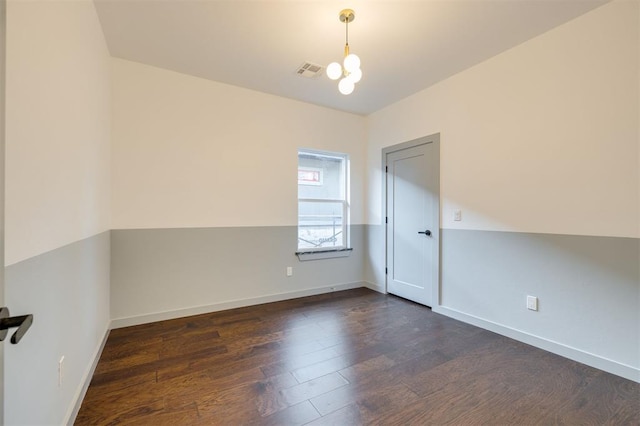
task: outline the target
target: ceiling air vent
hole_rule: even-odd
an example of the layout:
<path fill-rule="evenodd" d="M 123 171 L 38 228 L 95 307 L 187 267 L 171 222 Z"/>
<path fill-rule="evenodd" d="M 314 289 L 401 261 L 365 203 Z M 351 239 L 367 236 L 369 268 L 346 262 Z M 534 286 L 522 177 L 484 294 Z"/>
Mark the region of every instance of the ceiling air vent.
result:
<path fill-rule="evenodd" d="M 309 62 L 304 62 L 295 72 L 300 76 L 309 78 L 313 78 L 318 76 L 321 72 L 323 68 L 321 65 L 314 64 Z"/>

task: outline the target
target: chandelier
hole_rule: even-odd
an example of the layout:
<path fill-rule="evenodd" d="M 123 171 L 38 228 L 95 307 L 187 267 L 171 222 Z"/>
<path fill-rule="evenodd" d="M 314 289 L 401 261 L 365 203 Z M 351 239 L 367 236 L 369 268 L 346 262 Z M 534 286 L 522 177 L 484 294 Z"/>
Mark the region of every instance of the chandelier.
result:
<path fill-rule="evenodd" d="M 344 51 L 344 58 L 342 66 L 339 62 L 333 62 L 327 66 L 326 72 L 328 77 L 332 80 L 336 80 L 340 79 L 338 86 L 339 91 L 344 95 L 350 95 L 354 90 L 356 84 L 362 79 L 362 72 L 360 68 L 360 60 L 358 56 L 350 53 L 348 39 L 348 26 L 355 18 L 354 10 L 349 9 L 345 9 L 340 12 L 339 17 L 340 21 L 345 23 L 346 27 L 346 39 Z"/>

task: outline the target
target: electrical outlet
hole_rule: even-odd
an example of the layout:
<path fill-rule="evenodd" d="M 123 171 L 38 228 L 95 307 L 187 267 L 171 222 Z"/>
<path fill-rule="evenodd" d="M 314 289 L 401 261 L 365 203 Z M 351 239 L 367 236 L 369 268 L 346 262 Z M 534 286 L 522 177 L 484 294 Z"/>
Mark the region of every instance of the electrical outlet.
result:
<path fill-rule="evenodd" d="M 286 275 L 287 277 L 291 277 L 293 274 L 293 268 L 291 267 L 287 267 L 286 270 Z"/>
<path fill-rule="evenodd" d="M 534 296 L 527 296 L 527 309 L 535 311 L 539 310 L 538 309 L 538 298 Z"/>
<path fill-rule="evenodd" d="M 63 379 L 63 373 L 64 361 L 65 357 L 63 356 L 62 356 L 59 361 L 58 370 L 58 387 L 62 387 Z"/>
<path fill-rule="evenodd" d="M 461 210 L 455 210 L 454 213 L 454 221 L 461 221 L 462 219 L 461 214 Z"/>

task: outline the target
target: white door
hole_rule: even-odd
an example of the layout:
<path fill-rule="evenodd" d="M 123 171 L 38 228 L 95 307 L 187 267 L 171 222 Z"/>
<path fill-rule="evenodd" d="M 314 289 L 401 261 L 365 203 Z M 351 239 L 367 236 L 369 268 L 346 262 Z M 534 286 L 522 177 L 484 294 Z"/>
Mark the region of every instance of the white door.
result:
<path fill-rule="evenodd" d="M 387 274 L 387 292 L 429 306 L 439 302 L 439 136 L 435 135 L 389 148 L 384 150 L 386 170 Z"/>

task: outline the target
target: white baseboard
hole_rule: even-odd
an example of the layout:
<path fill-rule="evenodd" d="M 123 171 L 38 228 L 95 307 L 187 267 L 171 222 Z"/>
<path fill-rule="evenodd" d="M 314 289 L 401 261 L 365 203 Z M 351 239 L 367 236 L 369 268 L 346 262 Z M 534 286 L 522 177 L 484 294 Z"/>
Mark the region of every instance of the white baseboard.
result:
<path fill-rule="evenodd" d="M 640 383 L 640 369 L 589 353 L 573 347 L 569 346 L 515 329 L 474 316 L 449 308 L 442 306 L 436 306 L 431 309 L 437 313 L 465 322 L 530 345 L 610 373 Z"/>
<path fill-rule="evenodd" d="M 361 281 L 357 282 L 339 284 L 291 292 L 280 293 L 252 298 L 236 300 L 212 304 L 154 313 L 116 319 L 112 319 L 110 328 L 114 329 L 183 317 L 202 314 L 260 304 L 281 301 L 296 298 L 310 296 L 332 292 L 363 287 L 368 287 L 367 283 Z"/>
<path fill-rule="evenodd" d="M 383 294 L 387 294 L 386 290 L 384 286 L 385 285 L 380 285 L 373 283 L 365 281 L 366 282 L 363 282 L 364 287 L 366 287 L 372 290 Z"/>
<path fill-rule="evenodd" d="M 66 415 L 63 424 L 70 426 L 73 425 L 80 409 L 98 363 L 104 348 L 111 328 L 107 327 L 100 343 L 93 354 L 93 360 L 83 375 L 80 385 L 74 396 L 73 403 Z"/>

